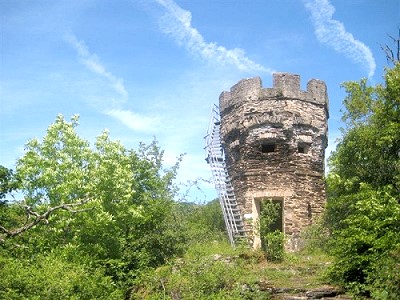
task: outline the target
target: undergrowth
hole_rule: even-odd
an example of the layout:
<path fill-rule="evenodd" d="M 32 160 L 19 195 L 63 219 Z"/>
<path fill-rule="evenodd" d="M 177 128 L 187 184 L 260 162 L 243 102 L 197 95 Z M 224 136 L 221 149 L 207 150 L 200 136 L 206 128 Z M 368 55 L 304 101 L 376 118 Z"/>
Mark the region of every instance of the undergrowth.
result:
<path fill-rule="evenodd" d="M 130 299 L 257 299 L 269 299 L 271 290 L 275 287 L 296 288 L 313 288 L 322 285 L 324 281 L 323 272 L 330 262 L 328 257 L 321 253 L 302 252 L 294 254 L 285 254 L 282 263 L 266 261 L 264 252 L 260 250 L 252 250 L 240 245 L 234 250 L 226 241 L 213 241 L 202 244 L 195 244 L 190 247 L 183 257 L 178 258 L 155 270 L 150 270 L 142 275 L 137 281 L 135 287 L 132 291 Z"/>

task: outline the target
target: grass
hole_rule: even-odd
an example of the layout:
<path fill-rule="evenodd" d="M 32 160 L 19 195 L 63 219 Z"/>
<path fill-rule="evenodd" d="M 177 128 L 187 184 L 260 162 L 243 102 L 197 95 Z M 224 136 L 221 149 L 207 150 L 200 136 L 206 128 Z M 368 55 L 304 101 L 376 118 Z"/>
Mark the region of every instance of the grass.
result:
<path fill-rule="evenodd" d="M 151 270 L 140 278 L 137 285 L 132 294 L 131 299 L 270 299 L 271 290 L 276 289 L 297 290 L 311 289 L 323 286 L 327 283 L 324 278 L 324 273 L 331 260 L 331 258 L 322 253 L 309 253 L 303 252 L 290 254 L 286 254 L 283 262 L 279 263 L 267 262 L 262 251 L 248 249 L 244 247 L 233 249 L 227 242 L 214 241 L 206 244 L 196 244 L 191 246 L 183 257 L 178 258 L 155 270 Z"/>
<path fill-rule="evenodd" d="M 297 253 L 295 254 L 287 254 L 283 262 L 278 264 L 276 264 L 265 262 L 265 266 L 261 266 L 257 269 L 259 273 L 262 269 L 265 277 L 270 281 L 273 286 L 297 289 L 302 288 L 315 288 L 327 283 L 324 276 L 326 269 L 331 262 L 331 258 L 321 253 L 317 254 L 309 255 L 305 253 Z"/>

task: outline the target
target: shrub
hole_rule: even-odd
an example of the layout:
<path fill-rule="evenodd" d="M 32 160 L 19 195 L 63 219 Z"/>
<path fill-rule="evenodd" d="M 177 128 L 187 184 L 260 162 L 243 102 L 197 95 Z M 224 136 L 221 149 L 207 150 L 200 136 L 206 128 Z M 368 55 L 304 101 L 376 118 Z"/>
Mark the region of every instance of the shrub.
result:
<path fill-rule="evenodd" d="M 329 233 L 326 227 L 323 226 L 323 224 L 318 223 L 305 228 L 301 233 L 301 238 L 304 243 L 302 250 L 308 253 L 314 253 L 327 252 L 329 245 Z"/>
<path fill-rule="evenodd" d="M 0 257 L 0 299 L 52 299 L 56 300 L 61 299 L 123 299 L 123 294 L 115 285 L 110 277 L 105 276 L 101 269 L 91 269 L 84 265 L 70 260 L 58 251 L 53 253 L 40 255 L 31 259 L 21 259 Z"/>
<path fill-rule="evenodd" d="M 259 222 L 259 226 L 262 248 L 266 254 L 266 258 L 271 261 L 278 262 L 282 262 L 284 255 L 284 234 L 276 228 L 279 215 L 280 203 L 275 203 L 269 200 L 264 200 L 261 204 L 261 212 Z"/>
<path fill-rule="evenodd" d="M 394 300 L 400 298 L 400 245 L 398 245 L 397 248 L 390 252 L 386 255 L 380 259 L 375 267 L 375 272 L 371 274 L 367 281 L 369 282 L 370 286 L 371 294 L 374 299 L 387 299 Z"/>
<path fill-rule="evenodd" d="M 361 185 L 361 191 L 353 196 L 355 200 L 351 205 L 353 210 L 352 215 L 344 219 L 342 228 L 333 232 L 332 254 L 337 258 L 329 273 L 334 281 L 351 290 L 356 294 L 376 295 L 378 299 L 400 299 L 400 289 L 396 288 L 396 283 L 400 282 L 400 274 L 398 261 L 400 249 L 400 239 L 398 233 L 400 229 L 400 206 L 395 197 L 391 196 L 391 187 L 376 191 L 367 185 Z"/>
<path fill-rule="evenodd" d="M 278 231 L 274 231 L 274 232 L 267 233 L 264 238 L 265 241 L 264 246 L 264 252 L 265 250 L 267 260 L 275 262 L 282 262 L 284 257 L 284 235 L 282 232 Z"/>

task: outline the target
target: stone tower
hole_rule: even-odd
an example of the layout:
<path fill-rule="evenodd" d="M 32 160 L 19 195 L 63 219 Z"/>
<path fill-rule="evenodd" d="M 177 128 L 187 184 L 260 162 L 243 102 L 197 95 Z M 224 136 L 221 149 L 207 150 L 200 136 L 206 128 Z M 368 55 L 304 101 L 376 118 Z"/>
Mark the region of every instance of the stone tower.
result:
<path fill-rule="evenodd" d="M 285 233 L 287 240 L 286 249 L 297 250 L 300 246 L 300 231 L 314 222 L 323 211 L 326 198 L 324 179 L 324 154 L 327 143 L 328 98 L 326 84 L 322 81 L 313 79 L 308 82 L 306 91 L 300 90 L 300 76 L 286 73 L 274 73 L 272 88 L 263 88 L 260 77 L 241 80 L 228 91 L 222 93 L 219 100 L 221 127 L 221 140 L 225 155 L 226 164 L 243 220 L 244 219 L 254 247 L 260 247 L 260 238 L 254 229 L 258 220 L 263 201 L 269 199 L 281 205 L 280 214 L 276 227 Z"/>

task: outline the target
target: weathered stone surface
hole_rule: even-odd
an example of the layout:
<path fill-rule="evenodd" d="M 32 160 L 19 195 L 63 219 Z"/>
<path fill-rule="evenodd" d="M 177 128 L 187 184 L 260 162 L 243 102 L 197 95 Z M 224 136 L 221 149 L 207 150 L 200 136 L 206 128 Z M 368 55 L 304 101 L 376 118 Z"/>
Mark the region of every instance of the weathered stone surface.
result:
<path fill-rule="evenodd" d="M 328 297 L 335 297 L 343 293 L 343 291 L 339 289 L 331 287 L 329 288 L 323 288 L 311 290 L 306 292 L 305 295 L 309 299 L 322 299 Z"/>
<path fill-rule="evenodd" d="M 327 286 L 321 288 L 308 290 L 304 289 L 284 288 L 271 288 L 267 291 L 272 295 L 271 299 L 298 300 L 309 299 L 351 299 L 351 297 L 344 295 L 344 291 L 342 289 L 334 287 Z"/>
<path fill-rule="evenodd" d="M 233 86 L 229 92 L 223 92 L 220 96 L 221 138 L 225 152 L 227 166 L 242 215 L 253 216 L 252 220 L 246 225 L 254 247 L 260 247 L 260 240 L 254 229 L 260 212 L 260 204 L 263 199 L 272 199 L 282 203 L 282 230 L 288 238 L 287 249 L 296 251 L 302 243 L 299 238 L 301 230 L 314 222 L 323 211 L 326 200 L 324 181 L 324 160 L 327 141 L 328 98 L 326 84 L 322 81 L 313 79 L 308 82 L 306 91 L 300 90 L 300 76 L 286 73 L 276 73 L 273 77 L 273 88 L 262 88 L 261 78 L 244 79 Z"/>

